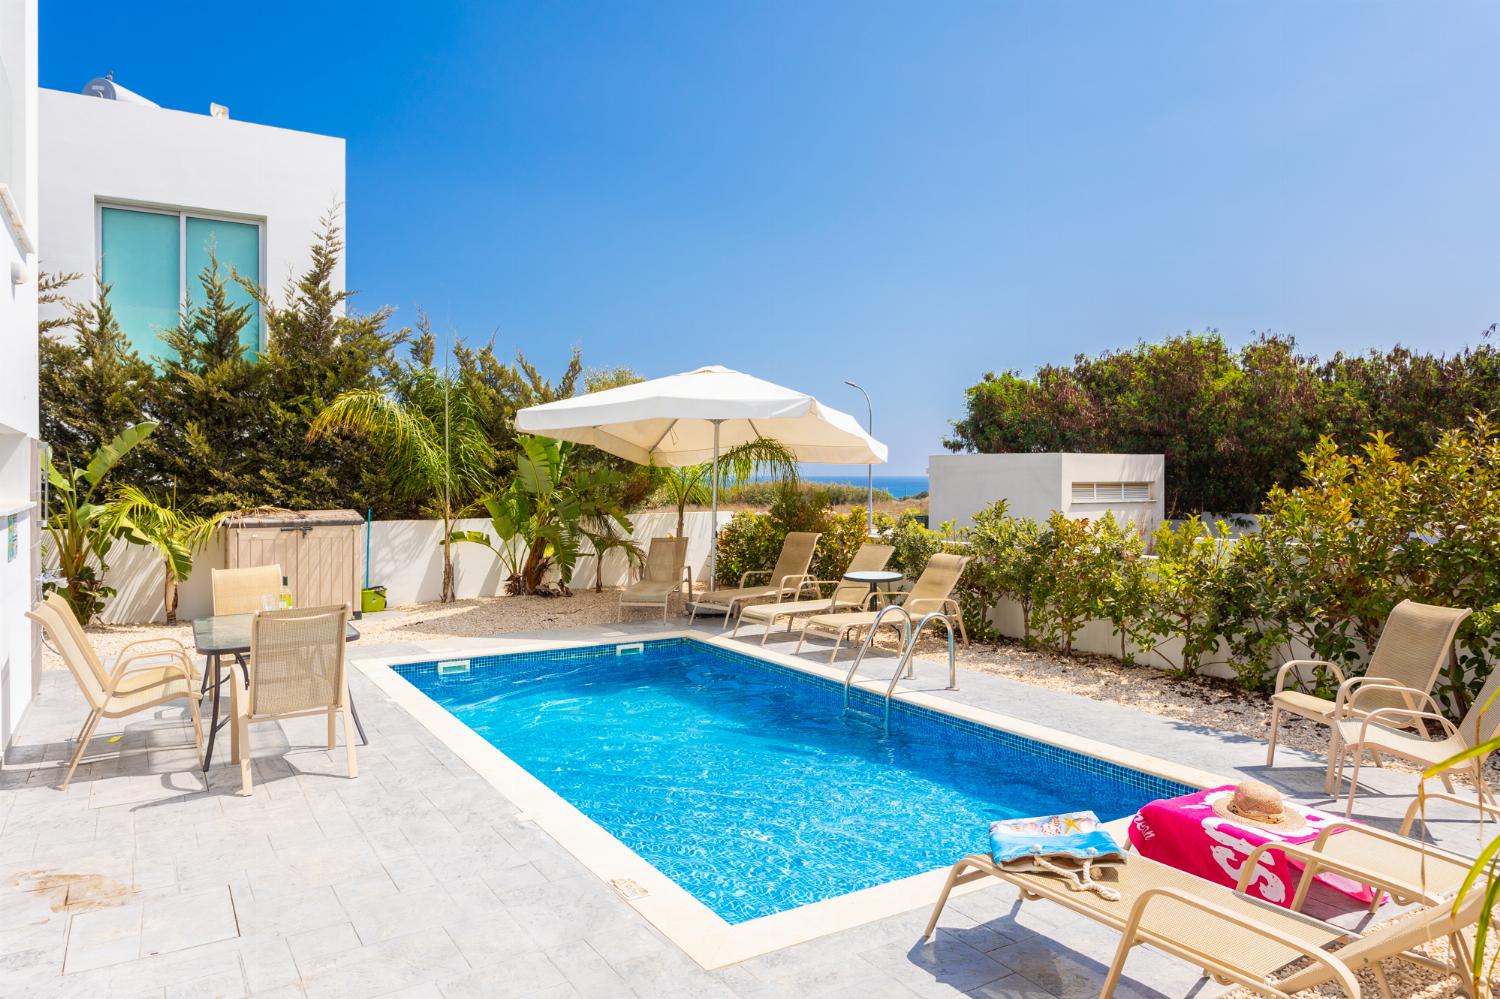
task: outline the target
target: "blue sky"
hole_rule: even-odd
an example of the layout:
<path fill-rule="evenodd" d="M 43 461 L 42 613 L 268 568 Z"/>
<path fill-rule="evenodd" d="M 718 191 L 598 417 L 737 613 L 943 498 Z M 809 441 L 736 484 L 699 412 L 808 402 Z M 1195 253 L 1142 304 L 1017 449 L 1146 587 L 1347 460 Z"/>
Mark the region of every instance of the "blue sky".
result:
<path fill-rule="evenodd" d="M 592 366 L 628 365 L 649 376 L 719 362 L 803 389 L 859 415 L 864 405 L 843 379 L 862 381 L 875 399 L 877 434 L 891 445 L 890 473 L 920 473 L 962 405 L 962 390 L 987 369 L 1020 369 L 1193 328 L 1217 327 L 1236 343 L 1258 329 L 1290 334 L 1317 354 L 1401 343 L 1450 352 L 1500 318 L 1500 93 L 1493 70 L 1500 6 L 1490 3 L 660 3 L 420 5 L 373 3 L 41 5 L 41 85 L 71 91 L 103 72 L 165 106 L 201 111 L 217 100 L 242 119 L 347 138 L 349 278 L 364 308 L 393 304 L 407 323 L 422 305 L 440 330 L 526 354 L 556 372 L 575 343 Z"/>

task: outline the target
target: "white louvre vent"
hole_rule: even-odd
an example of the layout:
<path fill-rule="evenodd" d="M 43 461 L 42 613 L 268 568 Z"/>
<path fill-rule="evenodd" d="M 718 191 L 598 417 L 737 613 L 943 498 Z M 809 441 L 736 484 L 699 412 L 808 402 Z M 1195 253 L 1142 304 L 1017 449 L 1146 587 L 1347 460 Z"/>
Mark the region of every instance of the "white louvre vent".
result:
<path fill-rule="evenodd" d="M 1149 502 L 1151 498 L 1151 482 L 1074 482 L 1071 487 L 1071 498 L 1073 503 Z"/>

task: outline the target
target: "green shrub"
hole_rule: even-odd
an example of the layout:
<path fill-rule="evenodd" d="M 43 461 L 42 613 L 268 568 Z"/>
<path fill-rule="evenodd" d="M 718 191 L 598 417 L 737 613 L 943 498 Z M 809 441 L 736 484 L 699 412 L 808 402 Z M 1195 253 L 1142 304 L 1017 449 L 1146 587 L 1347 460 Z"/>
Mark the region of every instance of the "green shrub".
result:
<path fill-rule="evenodd" d="M 1046 643 L 1067 654 L 1088 620 L 1108 620 L 1126 662 L 1140 649 L 1165 663 L 1168 645 L 1180 640 L 1183 675 L 1225 660 L 1248 689 L 1265 689 L 1279 666 L 1305 648 L 1357 676 L 1394 604 L 1405 598 L 1474 609 L 1460 633 L 1460 655 L 1441 683 L 1448 710 L 1460 715 L 1488 675 L 1500 647 L 1500 429 L 1486 417 L 1476 417 L 1467 428 L 1442 433 L 1430 453 L 1408 461 L 1379 433 L 1354 454 L 1325 439 L 1304 456 L 1303 484 L 1270 492 L 1257 534 L 1232 540 L 1228 524 L 1195 518 L 1161 525 L 1151 537 L 1152 556 L 1136 527 L 1107 515 L 1095 520 L 1070 520 L 1056 513 L 1044 523 L 1009 516 L 1002 500 L 975 514 L 971 527 L 927 529 L 914 511 L 876 517 L 880 540 L 895 547 L 890 566 L 915 579 L 936 551 L 959 551 L 972 557 L 956 591 L 971 636 L 994 636 L 988 613 L 1001 598 L 1015 600 L 1021 609 L 1023 641 Z M 834 515 L 819 491 L 787 491 L 775 497 L 768 514 L 739 514 L 721 536 L 720 582 L 733 584 L 746 569 L 770 569 L 788 530 L 823 531 L 814 565 L 819 578 L 838 579 L 864 537 L 864 511 Z M 1310 679 L 1314 692 L 1332 695 L 1331 673 Z"/>
<path fill-rule="evenodd" d="M 1489 418 L 1477 417 L 1467 427 L 1442 433 L 1430 453 L 1405 462 L 1385 434 L 1376 434 L 1357 452 L 1346 452 L 1326 438 L 1304 458 L 1304 483 L 1291 490 L 1272 489 L 1259 534 L 1236 551 L 1250 610 L 1245 615 L 1264 623 L 1237 636 L 1251 651 L 1240 667 L 1251 685 L 1262 685 L 1279 658 L 1265 650 L 1292 638 L 1311 648 L 1313 657 L 1333 661 L 1356 675 L 1391 609 L 1404 598 L 1474 610 L 1459 632 L 1459 653 L 1440 687 L 1452 711 L 1461 713 L 1489 674 L 1500 644 L 1500 432 Z"/>
<path fill-rule="evenodd" d="M 1100 593 L 1107 576 L 1094 560 L 1094 531 L 1088 520 L 1070 518 L 1054 510 L 1041 530 L 1036 551 L 1038 563 L 1033 594 L 1032 624 L 1041 642 L 1058 648 L 1065 654 L 1072 654 L 1074 638 L 1087 621 L 1100 615 Z"/>
<path fill-rule="evenodd" d="M 1094 523 L 1090 563 L 1098 580 L 1096 595 L 1098 617 L 1110 622 L 1113 634 L 1120 639 L 1120 659 L 1127 664 L 1134 664 L 1134 647 L 1149 639 L 1146 629 L 1146 615 L 1151 596 L 1152 568 L 1145 554 L 1144 540 L 1134 524 L 1120 524 L 1110 511 Z"/>
<path fill-rule="evenodd" d="M 773 568 L 787 534 L 803 530 L 821 533 L 810 570 L 817 579 L 837 579 L 841 577 L 865 535 L 865 510 L 854 510 L 842 515 L 833 512 L 824 491 L 784 486 L 774 494 L 767 513 L 738 512 L 720 533 L 717 581 L 720 586 L 737 586 L 744 572 L 769 570 Z"/>
<path fill-rule="evenodd" d="M 1195 675 L 1219 647 L 1222 599 L 1233 549 L 1228 526 L 1222 520 L 1210 526 L 1195 516 L 1177 525 L 1163 523 L 1152 536 L 1155 560 L 1141 632 L 1159 641 L 1151 647 L 1160 656 L 1160 643 L 1173 638 L 1182 639 L 1180 674 Z"/>
<path fill-rule="evenodd" d="M 920 514 L 913 510 L 905 510 L 895 517 L 885 514 L 876 514 L 876 527 L 881 543 L 892 545 L 894 550 L 888 568 L 902 572 L 906 578 L 914 580 L 919 576 L 933 554 L 943 550 L 945 539 L 944 532 L 931 530 L 922 522 Z"/>
<path fill-rule="evenodd" d="M 1040 590 L 1044 551 L 1042 533 L 1035 521 L 1007 516 L 1005 501 L 997 501 L 974 515 L 972 525 L 963 532 L 971 562 L 966 574 L 971 582 L 965 596 L 971 601 L 989 600 L 988 604 L 971 612 L 983 615 L 983 627 L 976 632 L 987 636 L 995 630 L 988 622 L 988 608 L 999 598 L 1013 599 L 1020 605 L 1023 623 L 1023 640 L 1029 644 L 1032 640 L 1034 607 Z M 966 618 L 971 611 L 966 601 Z"/>

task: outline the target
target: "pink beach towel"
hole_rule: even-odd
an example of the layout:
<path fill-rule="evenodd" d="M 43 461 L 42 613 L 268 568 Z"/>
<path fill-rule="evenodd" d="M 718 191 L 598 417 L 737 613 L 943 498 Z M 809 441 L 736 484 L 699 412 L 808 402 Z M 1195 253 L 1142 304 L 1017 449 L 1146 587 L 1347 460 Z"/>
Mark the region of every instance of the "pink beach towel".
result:
<path fill-rule="evenodd" d="M 1287 836 L 1265 826 L 1230 820 L 1213 811 L 1214 803 L 1233 794 L 1233 784 L 1171 799 L 1153 801 L 1142 807 L 1129 826 L 1130 842 L 1141 855 L 1230 888 L 1237 885 L 1245 861 L 1253 848 L 1268 842 L 1308 843 L 1315 840 L 1323 828 L 1337 817 L 1316 810 L 1301 808 L 1289 802 L 1284 805 L 1306 817 L 1306 826 Z M 1275 849 L 1264 853 L 1247 887 L 1249 895 L 1289 908 L 1303 867 Z M 1316 881 L 1366 904 L 1373 900 L 1373 890 L 1337 874 L 1325 872 L 1316 876 Z"/>

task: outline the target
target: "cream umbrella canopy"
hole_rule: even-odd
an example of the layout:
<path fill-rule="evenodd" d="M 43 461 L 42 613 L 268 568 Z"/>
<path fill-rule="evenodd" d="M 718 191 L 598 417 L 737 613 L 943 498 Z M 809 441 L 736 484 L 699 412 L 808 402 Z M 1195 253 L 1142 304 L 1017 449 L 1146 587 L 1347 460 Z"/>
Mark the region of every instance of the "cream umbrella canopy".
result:
<path fill-rule="evenodd" d="M 776 440 L 801 461 L 842 464 L 885 463 L 888 448 L 868 434 L 852 416 L 821 404 L 815 397 L 718 365 L 689 371 L 519 410 L 515 426 L 521 431 L 590 445 L 641 464 L 681 467 L 712 462 L 716 468 L 711 478 L 714 521 L 710 559 L 710 588 L 714 585 L 717 551 L 718 458 L 723 449 L 763 438 Z"/>

